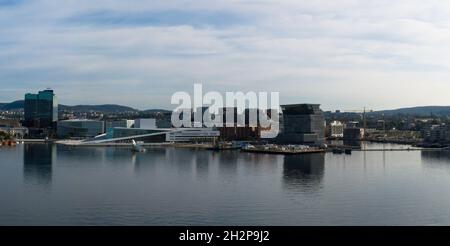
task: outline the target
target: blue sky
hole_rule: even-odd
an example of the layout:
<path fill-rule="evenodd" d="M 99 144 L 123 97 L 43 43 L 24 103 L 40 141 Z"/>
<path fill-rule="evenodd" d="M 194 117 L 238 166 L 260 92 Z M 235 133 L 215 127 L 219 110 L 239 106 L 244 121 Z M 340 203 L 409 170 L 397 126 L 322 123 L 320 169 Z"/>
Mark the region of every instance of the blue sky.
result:
<path fill-rule="evenodd" d="M 171 108 L 170 97 L 176 91 L 192 92 L 194 83 L 203 83 L 204 90 L 231 91 L 280 91 L 280 103 L 321 103 L 326 110 L 342 109 L 347 110 L 366 108 L 379 109 L 421 105 L 450 105 L 450 2 L 434 0 L 429 1 L 407 0 L 390 1 L 342 0 L 331 1 L 269 0 L 227 1 L 154 1 L 70 0 L 66 1 L 34 0 L 24 1 L 0 0 L 0 103 L 22 98 L 23 94 L 51 87 L 55 90 L 62 104 L 87 104 L 118 103 L 142 109 L 151 108 Z"/>

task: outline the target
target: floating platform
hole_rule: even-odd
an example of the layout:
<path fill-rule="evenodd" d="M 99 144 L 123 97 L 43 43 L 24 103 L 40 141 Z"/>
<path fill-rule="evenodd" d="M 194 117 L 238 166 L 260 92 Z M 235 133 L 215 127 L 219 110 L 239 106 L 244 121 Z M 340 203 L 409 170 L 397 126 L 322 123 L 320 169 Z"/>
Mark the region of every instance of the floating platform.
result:
<path fill-rule="evenodd" d="M 294 155 L 305 154 L 322 153 L 326 151 L 323 149 L 312 147 L 303 148 L 305 147 L 282 146 L 248 146 L 242 148 L 241 151 L 246 152 L 260 153 L 273 154 Z"/>
<path fill-rule="evenodd" d="M 239 146 L 216 146 L 214 147 L 209 147 L 205 149 L 210 150 L 219 151 L 224 150 L 238 150 L 242 148 Z"/>
<path fill-rule="evenodd" d="M 242 148 L 241 144 L 240 144 L 233 142 L 219 142 L 221 143 L 214 144 L 210 147 L 206 148 L 208 150 L 220 151 L 223 150 L 237 150 Z"/>

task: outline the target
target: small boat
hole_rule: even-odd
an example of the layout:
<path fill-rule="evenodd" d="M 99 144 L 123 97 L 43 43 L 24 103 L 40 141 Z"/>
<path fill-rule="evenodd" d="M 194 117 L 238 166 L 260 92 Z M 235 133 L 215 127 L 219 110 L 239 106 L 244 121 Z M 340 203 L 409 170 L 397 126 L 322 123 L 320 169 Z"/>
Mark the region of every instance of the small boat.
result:
<path fill-rule="evenodd" d="M 352 153 L 352 149 L 345 149 L 344 153 L 345 151 L 345 154 L 350 155 Z"/>
<path fill-rule="evenodd" d="M 132 152 L 146 152 L 146 149 L 141 146 L 143 145 L 138 144 L 133 138 L 132 143 Z"/>
<path fill-rule="evenodd" d="M 342 154 L 343 152 L 344 151 L 340 148 L 335 148 L 331 151 L 335 154 Z"/>

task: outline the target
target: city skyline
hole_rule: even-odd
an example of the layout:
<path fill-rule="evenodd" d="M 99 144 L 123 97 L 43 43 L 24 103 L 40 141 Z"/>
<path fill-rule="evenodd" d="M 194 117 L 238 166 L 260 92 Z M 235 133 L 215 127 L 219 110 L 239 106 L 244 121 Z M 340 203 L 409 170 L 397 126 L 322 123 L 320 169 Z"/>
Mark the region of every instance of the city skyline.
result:
<path fill-rule="evenodd" d="M 24 94 L 50 87 L 54 89 L 62 104 L 70 105 L 85 104 L 121 104 L 139 109 L 158 108 L 171 109 L 170 96 L 177 91 L 191 92 L 194 83 L 203 83 L 207 91 L 280 91 L 280 104 L 300 103 L 320 103 L 324 110 L 358 110 L 364 107 L 376 110 L 429 105 L 450 105 L 450 98 L 438 91 L 449 89 L 450 71 L 449 49 L 443 45 L 450 41 L 450 4 L 437 1 L 397 1 L 393 3 L 389 1 L 352 1 L 301 3 L 297 1 L 281 1 L 276 4 L 266 1 L 173 1 L 130 2 L 110 1 L 16 1 L 0 1 L 0 103 L 22 99 Z"/>

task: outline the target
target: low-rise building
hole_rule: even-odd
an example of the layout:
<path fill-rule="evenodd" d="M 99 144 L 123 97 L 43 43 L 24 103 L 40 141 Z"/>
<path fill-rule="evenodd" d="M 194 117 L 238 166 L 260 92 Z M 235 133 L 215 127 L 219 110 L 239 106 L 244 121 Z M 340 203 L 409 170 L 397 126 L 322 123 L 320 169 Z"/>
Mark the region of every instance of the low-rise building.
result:
<path fill-rule="evenodd" d="M 4 132 L 16 138 L 23 138 L 27 135 L 29 134 L 28 128 L 24 127 L 23 128 L 18 120 L 8 119 L 0 119 L 0 131 Z"/>
<path fill-rule="evenodd" d="M 147 129 L 152 129 L 157 128 L 156 121 L 156 119 L 152 118 L 146 118 L 144 119 L 135 119 L 134 128 Z"/>
<path fill-rule="evenodd" d="M 199 142 L 212 141 L 220 136 L 220 131 L 212 129 L 212 128 L 181 128 L 183 129 L 178 129 L 179 131 L 170 132 L 166 134 L 166 141 L 171 142 Z"/>
<path fill-rule="evenodd" d="M 21 127 L 21 125 L 19 121 L 18 120 L 8 119 L 0 119 L 0 127 Z"/>
<path fill-rule="evenodd" d="M 356 127 L 348 127 L 344 129 L 343 136 L 344 140 L 353 141 L 358 141 L 362 139 L 364 135 L 364 131 L 362 128 Z"/>
<path fill-rule="evenodd" d="M 344 136 L 344 125 L 342 122 L 338 121 L 334 121 L 330 123 L 328 129 L 328 133 L 329 137 L 336 138 L 343 138 Z"/>
<path fill-rule="evenodd" d="M 0 127 L 0 132 L 4 132 L 10 135 L 15 138 L 23 138 L 28 135 L 28 128 L 22 127 Z"/>
<path fill-rule="evenodd" d="M 426 143 L 436 143 L 445 144 L 450 143 L 450 125 L 442 124 L 440 125 L 433 125 L 428 128 L 424 133 L 424 139 Z"/>

